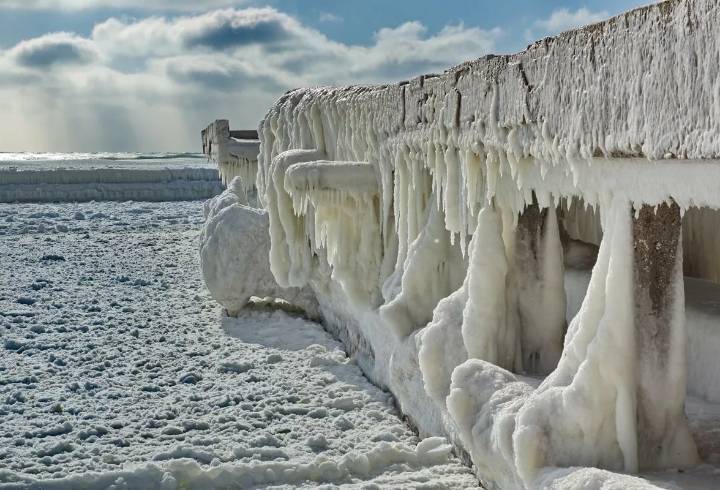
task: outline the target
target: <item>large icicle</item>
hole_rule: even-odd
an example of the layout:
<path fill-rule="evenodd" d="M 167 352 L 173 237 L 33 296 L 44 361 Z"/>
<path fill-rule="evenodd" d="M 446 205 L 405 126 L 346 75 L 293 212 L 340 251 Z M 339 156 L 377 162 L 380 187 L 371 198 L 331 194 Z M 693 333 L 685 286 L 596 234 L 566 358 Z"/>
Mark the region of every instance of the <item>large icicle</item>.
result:
<path fill-rule="evenodd" d="M 516 365 L 517 330 L 515 325 L 507 321 L 507 295 L 508 263 L 502 233 L 503 229 L 501 216 L 494 210 L 493 206 L 486 206 L 479 214 L 477 227 L 474 234 L 468 269 L 468 300 L 463 313 L 462 334 L 469 358 L 482 359 L 508 369 L 513 369 Z"/>
<path fill-rule="evenodd" d="M 301 149 L 283 152 L 274 158 L 270 166 L 265 199 L 269 216 L 271 241 L 270 250 L 270 264 L 272 272 L 280 286 L 287 287 L 303 287 L 309 279 L 312 255 L 306 239 L 305 230 L 303 219 L 295 214 L 291 197 L 284 188 L 285 171 L 293 164 L 303 162 L 321 160 L 325 156 L 322 151 L 311 149 Z"/>
<path fill-rule="evenodd" d="M 554 208 L 541 209 L 536 203 L 527 207 L 519 218 L 515 241 L 514 284 L 517 289 L 517 304 L 520 327 L 522 370 L 531 374 L 548 374 L 556 367 L 562 350 L 565 322 L 566 301 L 564 283 L 563 249 L 560 239 L 557 214 Z"/>
<path fill-rule="evenodd" d="M 502 236 L 502 225 L 500 217 L 493 208 L 485 208 L 479 213 L 477 226 L 469 246 L 469 260 L 467 273 L 461 287 L 440 301 L 434 310 L 432 321 L 417 335 L 419 366 L 422 374 L 426 393 L 443 407 L 450 390 L 451 374 L 456 367 L 468 359 L 468 351 L 472 357 L 498 357 L 498 352 L 508 352 L 514 358 L 515 338 L 506 334 L 505 318 L 507 261 Z"/>
<path fill-rule="evenodd" d="M 433 311 L 439 300 L 447 296 L 461 284 L 466 266 L 458 245 L 450 244 L 450 236 L 445 227 L 444 213 L 439 209 L 436 203 L 432 203 L 427 223 L 414 242 L 410 245 L 403 268 L 400 292 L 394 299 L 380 308 L 379 312 L 384 321 L 388 323 L 396 334 L 401 337 L 408 335 L 413 331 L 425 325 L 431 320 Z"/>

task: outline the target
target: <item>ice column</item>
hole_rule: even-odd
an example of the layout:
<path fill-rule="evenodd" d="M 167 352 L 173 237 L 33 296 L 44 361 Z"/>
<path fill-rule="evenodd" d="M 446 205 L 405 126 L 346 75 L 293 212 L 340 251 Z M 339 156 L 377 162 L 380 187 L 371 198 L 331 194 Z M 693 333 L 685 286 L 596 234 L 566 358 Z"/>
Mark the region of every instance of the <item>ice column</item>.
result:
<path fill-rule="evenodd" d="M 399 337 L 405 336 L 426 325 L 432 318 L 433 311 L 438 302 L 460 286 L 464 278 L 465 265 L 458 244 L 451 244 L 450 235 L 445 228 L 444 212 L 438 207 L 433 196 L 431 207 L 426 225 L 409 247 L 402 271 L 401 292 L 391 301 L 379 308 L 380 315 Z"/>
<path fill-rule="evenodd" d="M 541 210 L 537 204 L 532 204 L 520 215 L 516 232 L 514 273 L 516 280 L 518 317 L 521 343 L 522 371 L 532 374 L 549 374 L 556 366 L 561 354 L 565 329 L 566 298 L 564 288 L 563 248 L 560 239 L 556 208 L 546 208 Z"/>
<path fill-rule="evenodd" d="M 502 236 L 503 227 L 501 215 L 489 204 L 479 214 L 477 227 L 473 236 L 473 242 L 470 252 L 470 262 L 468 268 L 468 300 L 463 312 L 462 335 L 469 358 L 481 359 L 511 370 L 516 367 L 517 342 L 517 332 L 515 323 L 507 320 L 513 316 L 508 315 L 508 263 L 505 246 Z"/>
<path fill-rule="evenodd" d="M 684 412 L 687 373 L 684 284 L 683 277 L 680 209 L 676 203 L 655 207 L 643 206 L 633 221 L 635 323 L 637 371 L 637 422 L 639 465 L 641 469 L 681 466 L 697 463 L 697 457 L 694 442 L 690 436 Z"/>

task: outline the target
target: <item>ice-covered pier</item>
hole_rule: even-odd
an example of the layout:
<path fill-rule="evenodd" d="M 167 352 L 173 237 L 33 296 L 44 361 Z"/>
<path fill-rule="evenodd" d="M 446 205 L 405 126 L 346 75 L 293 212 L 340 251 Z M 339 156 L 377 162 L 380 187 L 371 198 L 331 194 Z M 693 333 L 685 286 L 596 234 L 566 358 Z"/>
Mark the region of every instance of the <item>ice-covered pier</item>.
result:
<path fill-rule="evenodd" d="M 202 131 L 202 137 L 203 153 L 217 163 L 223 184 L 227 185 L 235 176 L 240 176 L 247 190 L 253 187 L 257 170 L 257 160 L 260 143 L 257 130 L 230 130 L 229 120 L 217 120 Z"/>
<path fill-rule="evenodd" d="M 260 147 L 257 165 L 241 163 L 244 186 L 256 185 L 260 204 L 269 212 L 270 268 L 279 286 L 314 290 L 325 325 L 342 339 L 371 378 L 394 393 L 402 409 L 423 434 L 446 434 L 472 461 L 480 480 L 489 488 L 609 488 L 652 488 L 659 482 L 674 481 L 687 488 L 720 482 L 712 463 L 720 463 L 719 413 L 720 279 L 720 10 L 715 0 L 670 0 L 534 43 L 518 55 L 484 57 L 436 74 L 393 85 L 299 89 L 287 93 L 271 108 L 259 128 Z M 216 124 L 204 132 L 205 149 L 223 166 L 228 165 L 221 141 L 232 141 L 226 125 Z"/>

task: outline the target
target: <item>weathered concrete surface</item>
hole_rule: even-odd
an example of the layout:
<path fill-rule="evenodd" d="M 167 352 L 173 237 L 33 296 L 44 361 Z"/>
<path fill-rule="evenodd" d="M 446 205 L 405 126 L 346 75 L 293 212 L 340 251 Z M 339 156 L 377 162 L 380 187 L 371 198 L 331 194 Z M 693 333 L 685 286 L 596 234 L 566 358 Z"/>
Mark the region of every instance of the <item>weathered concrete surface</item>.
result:
<path fill-rule="evenodd" d="M 688 438 L 689 432 L 684 414 L 684 401 L 686 389 L 687 363 L 686 359 L 687 339 L 684 318 L 684 292 L 682 268 L 681 223 L 680 209 L 676 203 L 663 204 L 655 208 L 644 205 L 633 220 L 635 324 L 636 328 L 635 343 L 640 372 L 636 373 L 637 379 L 637 411 L 639 464 L 644 468 L 662 468 L 668 464 L 664 459 L 663 448 L 678 446 L 688 453 L 688 463 L 698 462 L 693 440 L 672 440 L 684 435 Z M 674 426 L 679 423 L 686 426 L 681 430 Z M 668 421 L 673 421 L 673 427 L 668 427 Z"/>
<path fill-rule="evenodd" d="M 715 0 L 670 0 L 622 14 L 606 21 L 535 42 L 525 51 L 512 55 L 490 55 L 455 67 L 440 75 L 427 75 L 395 85 L 294 90 L 283 97 L 271 112 L 278 111 L 285 100 L 292 99 L 299 115 L 302 106 L 314 100 L 324 109 L 330 102 L 335 106 L 329 114 L 351 111 L 362 118 L 366 130 L 376 133 L 379 140 L 401 132 L 428 129 L 442 122 L 446 126 L 483 133 L 483 141 L 508 149 L 518 143 L 523 153 L 540 157 L 574 155 L 585 156 L 707 159 L 720 157 L 720 140 L 716 136 L 720 130 L 720 38 L 716 27 L 720 24 L 720 10 Z M 328 141 L 328 158 L 342 159 L 341 151 Z M 519 133 L 510 142 L 507 132 L 496 132 L 498 126 L 509 130 L 515 128 Z M 554 155 L 548 153 L 545 143 L 551 143 Z"/>

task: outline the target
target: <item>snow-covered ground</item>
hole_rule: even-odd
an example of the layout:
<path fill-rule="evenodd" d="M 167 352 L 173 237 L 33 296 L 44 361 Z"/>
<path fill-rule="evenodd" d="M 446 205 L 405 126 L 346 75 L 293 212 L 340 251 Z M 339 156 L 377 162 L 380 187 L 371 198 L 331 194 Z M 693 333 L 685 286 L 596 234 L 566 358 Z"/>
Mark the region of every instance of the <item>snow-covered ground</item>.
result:
<path fill-rule="evenodd" d="M 478 484 L 468 468 L 460 463 L 441 438 L 419 441 L 395 409 L 390 395 L 367 382 L 360 370 L 319 325 L 288 314 L 259 307 L 238 319 L 223 318 L 201 282 L 196 242 L 202 220 L 202 202 L 159 203 L 0 204 L 0 488 L 253 488 L 334 485 L 404 488 L 466 488 Z"/>

